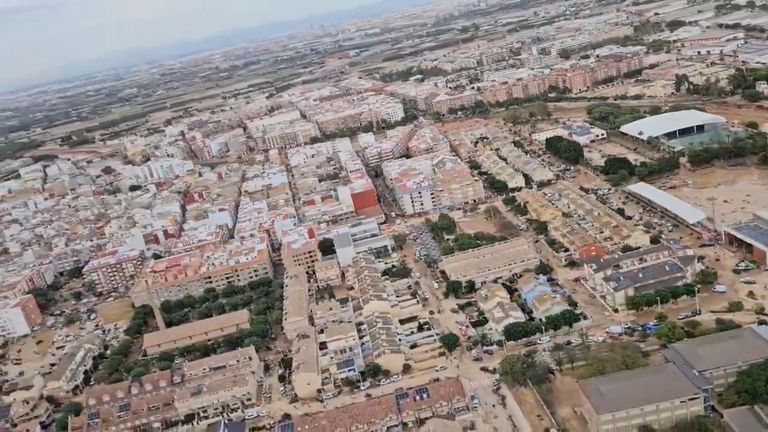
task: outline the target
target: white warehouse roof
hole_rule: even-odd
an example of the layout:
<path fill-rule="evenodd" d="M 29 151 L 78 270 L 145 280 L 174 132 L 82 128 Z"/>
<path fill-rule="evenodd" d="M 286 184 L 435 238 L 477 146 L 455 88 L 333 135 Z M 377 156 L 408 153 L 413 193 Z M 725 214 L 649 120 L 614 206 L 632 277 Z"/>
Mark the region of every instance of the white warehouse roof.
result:
<path fill-rule="evenodd" d="M 626 124 L 620 128 L 620 132 L 638 138 L 645 140 L 651 137 L 657 137 L 666 133 L 680 129 L 704 124 L 721 123 L 725 123 L 726 119 L 721 116 L 711 114 L 696 110 L 683 110 L 660 114 L 655 116 L 648 117 Z"/>
<path fill-rule="evenodd" d="M 700 210 L 694 207 L 688 203 L 672 195 L 644 182 L 640 182 L 626 187 L 627 191 L 640 196 L 684 220 L 689 224 L 695 224 L 707 218 L 706 215 Z"/>

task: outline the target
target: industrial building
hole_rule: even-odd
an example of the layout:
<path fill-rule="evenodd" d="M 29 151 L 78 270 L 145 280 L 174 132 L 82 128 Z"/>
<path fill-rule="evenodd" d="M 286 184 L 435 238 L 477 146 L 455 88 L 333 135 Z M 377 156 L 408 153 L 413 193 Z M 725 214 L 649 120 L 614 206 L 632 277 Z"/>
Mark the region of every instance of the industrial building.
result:
<path fill-rule="evenodd" d="M 764 211 L 754 212 L 753 218 L 723 228 L 723 240 L 726 245 L 737 248 L 741 251 L 755 260 L 762 266 L 768 266 L 768 211 Z"/>
<path fill-rule="evenodd" d="M 736 379 L 738 373 L 747 368 L 768 359 L 768 326 L 756 325 L 729 331 L 722 332 L 683 341 L 671 345 L 663 354 L 669 361 L 673 363 L 701 388 L 709 391 L 719 392 L 726 388 L 728 383 Z"/>
<path fill-rule="evenodd" d="M 625 188 L 625 191 L 633 198 L 659 212 L 682 225 L 692 229 L 698 232 L 703 230 L 699 225 L 706 220 L 706 215 L 703 211 L 680 199 L 670 194 L 644 182 L 639 182 Z"/>
<path fill-rule="evenodd" d="M 656 138 L 670 150 L 676 151 L 681 150 L 700 144 L 727 140 L 727 133 L 722 126 L 727 122 L 724 117 L 695 110 L 684 110 L 680 111 L 669 112 L 645 118 L 626 124 L 620 128 L 620 132 L 630 137 L 644 141 Z"/>
<path fill-rule="evenodd" d="M 681 421 L 688 420 L 705 413 L 705 393 L 690 381 L 688 377 L 672 363 L 665 363 L 596 377 L 580 381 L 578 385 L 586 402 L 580 412 L 587 422 L 588 430 L 592 432 L 625 432 L 636 431 L 642 425 L 648 425 L 658 429 L 669 427 Z"/>

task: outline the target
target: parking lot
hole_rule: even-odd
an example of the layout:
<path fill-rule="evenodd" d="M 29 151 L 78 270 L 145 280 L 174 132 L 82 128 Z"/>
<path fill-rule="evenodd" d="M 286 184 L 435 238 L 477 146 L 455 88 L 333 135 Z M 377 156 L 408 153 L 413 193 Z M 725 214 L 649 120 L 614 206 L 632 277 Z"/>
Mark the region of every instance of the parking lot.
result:
<path fill-rule="evenodd" d="M 407 239 L 415 243 L 415 253 L 418 258 L 423 261 L 428 261 L 430 260 L 435 262 L 439 261 L 441 257 L 439 247 L 433 238 L 431 233 L 428 228 L 424 223 L 417 223 L 404 226 Z"/>

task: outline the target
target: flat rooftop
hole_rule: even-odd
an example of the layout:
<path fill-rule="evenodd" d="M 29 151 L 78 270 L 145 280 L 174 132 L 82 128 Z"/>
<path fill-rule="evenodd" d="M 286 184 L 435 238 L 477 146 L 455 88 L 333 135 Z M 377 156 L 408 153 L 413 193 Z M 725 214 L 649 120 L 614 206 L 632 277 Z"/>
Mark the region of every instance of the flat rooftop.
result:
<path fill-rule="evenodd" d="M 672 344 L 670 350 L 675 351 L 695 369 L 700 372 L 716 369 L 741 363 L 748 363 L 768 358 L 768 326 L 755 327 L 751 326 L 743 328 L 709 335 Z"/>
<path fill-rule="evenodd" d="M 723 420 L 732 432 L 763 432 L 768 431 L 768 420 L 766 417 L 766 406 L 743 406 L 725 410 L 722 412 L 723 416 Z"/>
<path fill-rule="evenodd" d="M 760 246 L 765 249 L 768 249 L 768 218 L 764 217 L 765 212 L 760 212 L 755 214 L 755 218 L 726 227 L 725 230 L 750 243 L 757 246 Z"/>
<path fill-rule="evenodd" d="M 682 398 L 693 397 L 701 394 L 700 390 L 672 363 L 661 364 L 602 376 L 584 380 L 578 383 L 582 391 L 598 415 L 612 413 Z"/>

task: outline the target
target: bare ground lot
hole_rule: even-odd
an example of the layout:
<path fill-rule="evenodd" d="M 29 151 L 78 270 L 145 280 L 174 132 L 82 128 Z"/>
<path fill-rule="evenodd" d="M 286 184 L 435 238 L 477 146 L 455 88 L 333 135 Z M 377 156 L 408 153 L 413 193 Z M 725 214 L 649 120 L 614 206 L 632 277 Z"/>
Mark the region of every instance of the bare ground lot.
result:
<path fill-rule="evenodd" d="M 768 170 L 755 167 L 713 167 L 695 171 L 686 171 L 656 184 L 656 186 L 688 202 L 703 211 L 709 218 L 713 218 L 713 208 L 716 223 L 719 227 L 725 224 L 730 224 L 750 218 L 753 212 L 768 208 Z"/>
<path fill-rule="evenodd" d="M 497 230 L 495 224 L 491 221 L 487 220 L 482 210 L 474 214 L 458 217 L 456 221 L 462 231 L 467 233 L 482 232 L 497 234 Z"/>
<path fill-rule="evenodd" d="M 102 304 L 96 307 L 97 312 L 104 321 L 106 323 L 116 323 L 122 321 L 128 320 L 132 317 L 133 311 L 132 301 L 128 298 L 122 298 L 111 302 Z"/>
<path fill-rule="evenodd" d="M 549 419 L 543 406 L 538 401 L 533 389 L 526 387 L 516 387 L 511 389 L 515 401 L 519 404 L 521 409 L 529 423 L 533 431 L 541 431 L 550 430 L 557 427 Z"/>
<path fill-rule="evenodd" d="M 565 430 L 574 431 L 578 431 L 587 430 L 587 424 L 583 417 L 576 413 L 573 409 L 581 407 L 583 403 L 577 383 L 575 378 L 565 375 L 558 375 L 552 382 L 552 394 L 554 405 L 554 415 L 564 428 Z"/>

